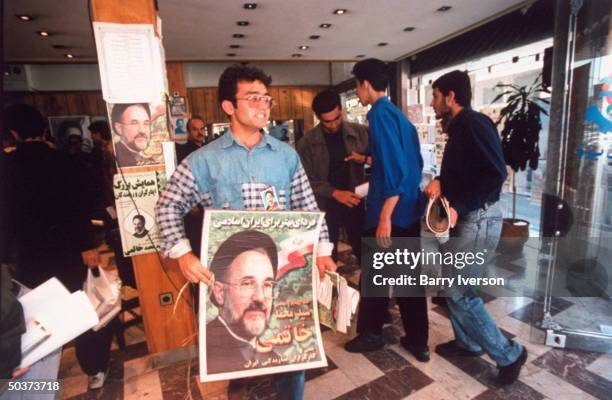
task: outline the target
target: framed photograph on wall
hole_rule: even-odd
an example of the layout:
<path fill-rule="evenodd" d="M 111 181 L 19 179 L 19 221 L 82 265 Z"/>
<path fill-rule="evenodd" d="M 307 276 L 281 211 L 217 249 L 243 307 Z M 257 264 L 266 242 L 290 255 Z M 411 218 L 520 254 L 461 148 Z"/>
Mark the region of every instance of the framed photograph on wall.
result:
<path fill-rule="evenodd" d="M 52 138 L 57 148 L 61 150 L 66 150 L 70 143 L 77 144 L 77 141 L 80 142 L 80 149 L 85 152 L 90 152 L 93 147 L 93 142 L 88 127 L 90 124 L 90 117 L 86 115 L 79 115 L 77 116 L 64 116 L 48 117 L 50 132 Z"/>
<path fill-rule="evenodd" d="M 186 114 L 186 108 L 185 97 L 181 96 L 176 96 L 171 98 L 171 115 L 174 116 L 182 116 Z"/>

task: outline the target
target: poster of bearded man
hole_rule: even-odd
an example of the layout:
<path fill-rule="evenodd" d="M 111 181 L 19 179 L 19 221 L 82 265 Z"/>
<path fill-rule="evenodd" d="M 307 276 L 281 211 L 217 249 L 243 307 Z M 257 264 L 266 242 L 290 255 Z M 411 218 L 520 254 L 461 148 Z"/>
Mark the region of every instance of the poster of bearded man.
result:
<path fill-rule="evenodd" d="M 314 261 L 323 215 L 319 212 L 206 210 L 203 225 L 201 260 L 214 274 L 216 280 L 210 287 L 200 282 L 199 349 L 201 382 L 232 379 L 323 367 L 327 365 L 319 326 L 315 282 L 317 270 Z"/>

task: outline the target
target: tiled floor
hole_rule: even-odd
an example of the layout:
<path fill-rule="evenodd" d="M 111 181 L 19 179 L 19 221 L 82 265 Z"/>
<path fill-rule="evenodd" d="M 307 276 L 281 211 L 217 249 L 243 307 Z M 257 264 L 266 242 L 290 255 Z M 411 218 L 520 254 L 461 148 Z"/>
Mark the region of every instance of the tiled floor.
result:
<path fill-rule="evenodd" d="M 329 364 L 327 368 L 308 371 L 304 398 L 308 400 L 347 399 L 425 399 L 429 400 L 472 399 L 518 399 L 523 400 L 538 399 L 610 399 L 612 391 L 612 354 L 596 353 L 565 349 L 555 349 L 541 345 L 542 333 L 530 325 L 542 308 L 531 299 L 526 297 L 497 297 L 483 292 L 487 308 L 494 317 L 505 335 L 525 345 L 529 352 L 529 357 L 518 382 L 504 389 L 496 384 L 497 369 L 491 359 L 485 356 L 479 358 L 441 357 L 432 351 L 431 362 L 419 363 L 397 343 L 403 333 L 397 309 L 392 308 L 393 323 L 385 328 L 385 335 L 388 345 L 382 350 L 364 355 L 348 353 L 341 347 L 354 333 L 348 335 L 336 334 L 328 330 L 323 333 L 325 348 Z M 192 399 L 202 399 L 194 383 L 197 372 L 197 355 L 194 346 L 155 355 L 147 354 L 142 326 L 133 326 L 126 333 L 127 348 L 123 350 L 113 347 L 109 379 L 104 388 L 96 391 L 87 391 L 87 380 L 78 367 L 73 349 L 69 347 L 64 351 L 60 375 L 64 380 L 63 399 L 186 399 L 190 390 Z M 452 330 L 444 308 L 430 303 L 430 349 L 452 338 Z M 241 391 L 233 388 L 230 394 L 246 393 L 246 399 L 272 399 L 276 397 L 268 379 L 260 378 L 242 382 Z M 341 271 L 354 284 L 359 268 L 347 249 L 341 247 Z M 569 299 L 556 299 L 553 305 L 554 313 L 566 312 L 576 305 Z M 505 272 L 521 273 L 521 259 L 513 263 L 504 263 Z"/>

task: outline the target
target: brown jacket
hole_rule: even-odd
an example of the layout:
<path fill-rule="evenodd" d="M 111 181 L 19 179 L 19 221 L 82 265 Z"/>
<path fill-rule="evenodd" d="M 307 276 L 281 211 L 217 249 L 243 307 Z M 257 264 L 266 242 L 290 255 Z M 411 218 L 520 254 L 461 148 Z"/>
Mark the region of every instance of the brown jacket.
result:
<path fill-rule="evenodd" d="M 330 185 L 329 180 L 329 155 L 323 129 L 320 123 L 311 130 L 307 132 L 297 145 L 297 150 L 312 187 L 320 209 L 325 210 L 327 203 L 332 197 L 332 193 L 335 188 Z M 350 155 L 352 151 L 362 154 L 368 154 L 368 131 L 367 127 L 359 124 L 343 121 L 342 126 L 342 131 L 346 152 Z M 365 181 L 364 165 L 351 160 L 349 171 L 349 183 L 352 189 Z"/>

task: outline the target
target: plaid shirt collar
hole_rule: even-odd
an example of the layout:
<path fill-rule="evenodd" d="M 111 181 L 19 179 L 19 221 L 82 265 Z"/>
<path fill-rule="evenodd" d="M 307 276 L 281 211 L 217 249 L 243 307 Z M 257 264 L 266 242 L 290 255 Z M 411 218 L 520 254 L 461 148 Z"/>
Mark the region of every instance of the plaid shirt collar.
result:
<path fill-rule="evenodd" d="M 230 128 L 222 137 L 217 140 L 221 140 L 221 145 L 223 148 L 227 148 L 235 144 L 239 146 L 244 147 L 242 144 L 238 143 Z M 255 147 L 256 148 L 267 146 L 272 150 L 277 151 L 279 147 L 279 143 L 275 140 L 271 140 L 269 135 L 264 133 L 261 140 Z"/>

